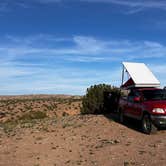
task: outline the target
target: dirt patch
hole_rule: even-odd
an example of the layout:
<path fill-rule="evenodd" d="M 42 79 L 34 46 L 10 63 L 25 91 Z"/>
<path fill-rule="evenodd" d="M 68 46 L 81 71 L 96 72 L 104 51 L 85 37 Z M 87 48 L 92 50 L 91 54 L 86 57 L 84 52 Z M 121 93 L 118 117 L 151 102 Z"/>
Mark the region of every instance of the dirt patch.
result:
<path fill-rule="evenodd" d="M 18 117 L 11 118 L 13 114 L 10 114 L 8 121 L 1 121 L 0 126 L 0 166 L 71 166 L 75 165 L 90 166 L 114 166 L 121 165 L 128 166 L 132 165 L 153 166 L 159 165 L 164 166 L 166 162 L 165 156 L 166 146 L 166 131 L 164 130 L 158 131 L 158 133 L 154 135 L 146 135 L 137 130 L 137 123 L 134 128 L 129 125 L 122 125 L 112 119 L 115 117 L 99 115 L 79 115 L 79 109 L 74 109 L 78 104 L 80 107 L 81 100 L 72 100 L 59 103 L 58 108 L 56 111 L 56 116 L 50 113 L 53 111 L 49 109 L 45 111 L 48 116 L 44 116 L 39 114 L 41 118 L 33 118 L 38 115 L 22 116 L 31 111 L 21 111 L 20 116 L 25 118 L 16 118 Z M 35 101 L 30 100 L 26 101 L 31 104 L 34 111 L 38 110 L 36 105 L 40 106 L 40 111 L 44 108 L 43 103 L 53 103 L 58 101 L 51 101 L 47 99 Z M 15 103 L 16 108 L 21 107 L 22 103 L 20 102 Z M 18 109 L 13 109 L 10 111 L 17 110 Z M 11 106 L 10 104 L 5 106 Z"/>
<path fill-rule="evenodd" d="M 36 111 L 39 112 L 44 112 L 46 113 L 48 117 L 55 117 L 78 114 L 80 112 L 81 102 L 81 97 L 79 96 L 75 96 L 55 95 L 31 95 L 29 96 L 1 96 L 0 99 L 0 122 L 2 122 L 19 119 L 21 117 L 25 114 Z"/>
<path fill-rule="evenodd" d="M 165 165 L 166 161 L 165 157 L 166 145 L 166 131 L 160 131 L 154 135 L 146 135 L 110 120 L 103 116 L 81 115 L 76 115 L 74 116 L 70 116 L 54 119 L 39 120 L 33 125 L 29 127 L 20 125 L 15 126 L 14 130 L 8 133 L 4 133 L 1 128 L 0 135 L 0 166 L 38 166 L 46 166 L 81 165 L 89 166 L 98 165 L 98 166 L 105 165 L 151 165 Z"/>

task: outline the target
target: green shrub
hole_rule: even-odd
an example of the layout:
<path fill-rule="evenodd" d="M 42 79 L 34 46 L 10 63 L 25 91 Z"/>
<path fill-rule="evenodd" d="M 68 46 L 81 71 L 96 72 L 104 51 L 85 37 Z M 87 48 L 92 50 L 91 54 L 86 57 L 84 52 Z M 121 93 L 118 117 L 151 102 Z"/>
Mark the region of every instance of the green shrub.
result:
<path fill-rule="evenodd" d="M 94 85 L 87 89 L 87 93 L 86 94 L 83 98 L 81 112 L 83 114 L 98 114 L 105 113 L 111 111 L 115 111 L 113 110 L 117 109 L 119 96 L 120 96 L 120 90 L 117 88 L 110 85 L 102 84 L 98 84 L 100 85 Z"/>

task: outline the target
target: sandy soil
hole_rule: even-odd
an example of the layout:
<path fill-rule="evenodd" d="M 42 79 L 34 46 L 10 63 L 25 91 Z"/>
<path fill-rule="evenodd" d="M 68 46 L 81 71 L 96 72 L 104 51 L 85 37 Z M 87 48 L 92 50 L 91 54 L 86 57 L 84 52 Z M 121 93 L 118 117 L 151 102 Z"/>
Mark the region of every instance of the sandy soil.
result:
<path fill-rule="evenodd" d="M 112 115 L 107 116 L 101 115 L 68 115 L 66 116 L 48 117 L 41 120 L 29 121 L 25 123 L 18 123 L 10 130 L 5 130 L 2 122 L 0 126 L 0 166 L 71 166 L 75 165 L 92 166 L 113 166 L 122 165 L 127 166 L 131 165 L 154 166 L 158 165 L 161 166 L 165 166 L 166 160 L 165 156 L 166 154 L 166 130 L 162 130 L 153 135 L 146 135 L 140 132 L 139 124 L 136 121 L 134 125 L 130 120 L 126 125 L 122 125 L 116 122 L 116 116 Z"/>
<path fill-rule="evenodd" d="M 80 96 L 60 95 L 27 95 L 22 96 L 0 96 L 0 122 L 4 122 L 10 120 L 15 120 L 19 118 L 24 114 L 33 111 L 40 111 L 44 112 L 50 117 L 58 117 L 66 115 L 72 115 L 79 114 L 81 105 L 81 98 Z"/>

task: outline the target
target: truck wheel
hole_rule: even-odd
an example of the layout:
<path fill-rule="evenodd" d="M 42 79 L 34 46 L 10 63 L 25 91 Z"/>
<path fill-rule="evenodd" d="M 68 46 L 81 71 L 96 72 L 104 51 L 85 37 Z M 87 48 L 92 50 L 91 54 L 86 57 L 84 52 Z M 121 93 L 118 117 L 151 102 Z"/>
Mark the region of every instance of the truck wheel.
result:
<path fill-rule="evenodd" d="M 156 133 L 157 129 L 153 124 L 149 115 L 147 114 L 145 114 L 142 119 L 142 128 L 143 132 L 147 134 Z"/>

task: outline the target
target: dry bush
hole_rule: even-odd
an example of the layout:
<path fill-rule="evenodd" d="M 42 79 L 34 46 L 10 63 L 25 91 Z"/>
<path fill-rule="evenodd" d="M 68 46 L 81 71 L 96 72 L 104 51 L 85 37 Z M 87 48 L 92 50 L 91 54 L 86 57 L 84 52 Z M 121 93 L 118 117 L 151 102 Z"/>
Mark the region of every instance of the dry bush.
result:
<path fill-rule="evenodd" d="M 29 112 L 23 115 L 18 119 L 21 120 L 28 120 L 39 119 L 43 119 L 47 117 L 47 116 L 45 112 L 37 111 L 33 111 Z"/>

